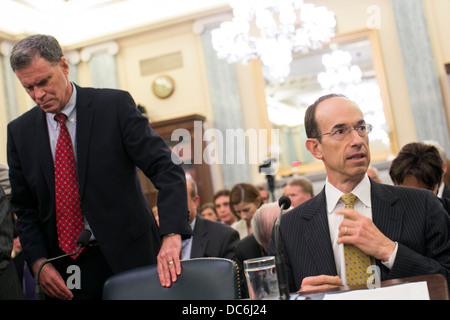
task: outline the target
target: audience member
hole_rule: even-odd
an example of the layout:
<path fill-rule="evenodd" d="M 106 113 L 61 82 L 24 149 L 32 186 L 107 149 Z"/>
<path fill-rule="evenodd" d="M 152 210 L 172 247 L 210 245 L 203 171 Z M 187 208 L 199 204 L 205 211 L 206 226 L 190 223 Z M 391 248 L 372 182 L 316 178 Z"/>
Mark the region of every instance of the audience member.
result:
<path fill-rule="evenodd" d="M 241 219 L 241 217 L 231 210 L 230 203 L 230 190 L 224 189 L 225 190 L 220 190 L 215 193 L 213 197 L 213 201 L 215 205 L 217 213 L 218 213 L 220 221 L 238 231 L 241 240 L 248 234 L 246 221 Z"/>
<path fill-rule="evenodd" d="M 208 219 L 214 221 L 220 221 L 218 214 L 216 211 L 214 203 L 209 202 L 202 205 L 199 210 L 199 214 L 206 219 Z"/>
<path fill-rule="evenodd" d="M 435 141 L 429 140 L 423 142 L 426 144 L 429 144 L 434 146 L 437 149 L 442 160 L 442 166 L 443 172 L 439 187 L 437 192 L 437 196 L 440 198 L 450 198 L 450 184 L 445 182 L 445 176 L 447 173 L 448 165 L 445 151 L 439 143 Z"/>
<path fill-rule="evenodd" d="M 58 42 L 54 37 L 45 35 L 32 35 L 15 44 L 10 55 L 11 67 L 36 106 L 8 124 L 7 154 L 11 187 L 11 202 L 18 219 L 16 225 L 25 257 L 34 273 L 45 259 L 75 251 L 77 236 L 88 225 L 97 244 L 85 248 L 77 255 L 46 264 L 39 275 L 44 294 L 56 299 L 101 299 L 103 284 L 109 275 L 144 265 L 157 264 L 162 286 L 170 286 L 181 272 L 179 259 L 182 237 L 190 236 L 184 174 L 183 168 L 172 161 L 172 153 L 162 138 L 157 135 L 137 108 L 130 94 L 121 90 L 84 88 L 68 81 L 69 65 Z M 142 192 L 136 170 L 138 166 L 158 189 L 159 229 L 156 224 L 147 201 Z M 82 273 L 80 289 L 69 290 L 65 281 L 71 274 L 66 272 L 69 265 L 77 265 Z M 74 220 L 72 224 L 64 223 L 68 219 Z M 71 174 L 64 175 L 66 168 Z"/>
<path fill-rule="evenodd" d="M 382 182 L 379 176 L 379 172 L 378 169 L 370 165 L 369 166 L 367 171 L 367 175 L 375 181 L 379 183 L 383 183 Z"/>
<path fill-rule="evenodd" d="M 194 233 L 191 238 L 183 240 L 182 247 L 182 260 L 191 258 L 206 257 L 219 257 L 231 259 L 235 260 L 235 246 L 239 240 L 239 236 L 238 232 L 229 226 L 219 222 L 206 219 L 197 213 L 197 211 L 200 200 L 196 183 L 189 175 L 186 178 L 187 193 L 189 214 L 189 222 Z"/>
<path fill-rule="evenodd" d="M 292 207 L 295 207 L 304 202 L 310 199 L 313 195 L 313 188 L 312 184 L 310 180 L 304 177 L 295 177 L 290 179 L 287 183 L 285 194 L 290 198 Z"/>
<path fill-rule="evenodd" d="M 447 170 L 444 174 L 444 183 L 448 186 L 450 186 L 450 170 Z M 447 169 L 448 168 L 450 168 L 450 159 L 447 158 L 445 162 L 446 162 Z"/>
<path fill-rule="evenodd" d="M 236 255 L 236 261 L 238 264 L 241 271 L 245 270 L 243 263 L 246 260 L 266 256 L 268 255 L 268 246 L 274 224 L 279 214 L 280 208 L 277 202 L 270 202 L 272 203 L 263 204 L 257 209 L 251 221 L 253 233 L 240 240 L 235 249 Z M 245 293 L 247 288 L 246 283 L 243 283 L 242 287 L 243 287 Z M 245 279 L 244 271 L 240 278 Z M 287 212 L 289 209 L 287 210 L 283 210 L 283 213 Z"/>
<path fill-rule="evenodd" d="M 286 193 L 287 187 L 287 183 L 284 183 L 282 186 L 282 196 L 286 196 L 287 194 Z"/>
<path fill-rule="evenodd" d="M 266 187 L 261 185 L 257 186 L 258 189 L 260 194 L 262 203 L 265 204 L 265 203 L 269 203 L 269 193 Z"/>
<path fill-rule="evenodd" d="M 11 256 L 13 245 L 14 230 L 13 225 L 13 214 L 10 203 L 5 194 L 2 187 L 0 187 L 0 300 L 20 300 L 24 299 L 24 294 L 13 262 Z"/>
<path fill-rule="evenodd" d="M 402 147 L 395 159 L 391 163 L 389 173 L 394 185 L 431 190 L 436 196 L 442 180 L 443 172 L 442 158 L 437 148 L 430 144 L 416 142 L 409 143 Z M 450 215 L 450 198 L 439 198 Z"/>
<path fill-rule="evenodd" d="M 0 162 L 0 187 L 2 187 L 8 199 L 10 199 L 10 194 L 11 190 L 8 173 L 8 168 L 5 164 L 1 164 Z"/>
<path fill-rule="evenodd" d="M 450 284 L 450 219 L 437 197 L 427 190 L 400 187 L 378 183 L 368 178 L 366 173 L 370 162 L 369 140 L 368 136 L 372 127 L 365 123 L 362 112 L 354 102 L 339 94 L 331 94 L 320 98 L 308 108 L 305 115 L 306 147 L 313 156 L 324 163 L 327 176 L 324 189 L 316 196 L 286 213 L 281 221 L 280 230 L 280 243 L 285 256 L 290 287 L 291 290 L 310 291 L 320 290 L 345 284 L 350 285 L 359 283 L 366 284 L 372 272 L 366 274 L 367 265 L 376 264 L 379 268 L 376 275 L 382 280 L 429 274 L 442 274 Z M 360 268 L 362 277 L 357 279 L 352 275 L 345 272 L 353 267 L 346 265 L 345 257 L 349 248 L 358 251 L 361 258 L 365 258 Z M 271 239 L 269 255 L 276 250 Z"/>
<path fill-rule="evenodd" d="M 261 197 L 257 188 L 253 184 L 247 183 L 239 183 L 234 185 L 230 192 L 230 205 L 231 209 L 235 214 L 240 216 L 247 224 L 247 235 L 252 233 L 251 220 L 254 214 L 261 204 Z"/>
<path fill-rule="evenodd" d="M 25 261 L 20 242 L 19 236 L 17 230 L 14 225 L 18 217 L 12 212 L 13 236 L 13 245 L 11 255 L 12 261 L 14 264 L 21 288 L 23 288 L 24 298 L 28 300 L 34 300 L 35 296 L 35 282 L 30 270 L 26 262 Z M 0 164 L 0 187 L 2 187 L 5 192 L 6 198 L 10 201 L 10 186 L 8 168 L 6 165 Z"/>

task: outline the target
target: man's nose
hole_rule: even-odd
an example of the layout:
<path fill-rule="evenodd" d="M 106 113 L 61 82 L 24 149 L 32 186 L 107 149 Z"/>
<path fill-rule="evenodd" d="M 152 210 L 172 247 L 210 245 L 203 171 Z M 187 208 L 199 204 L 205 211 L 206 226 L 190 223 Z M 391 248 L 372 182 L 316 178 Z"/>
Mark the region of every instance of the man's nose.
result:
<path fill-rule="evenodd" d="M 36 99 L 41 99 L 45 96 L 46 92 L 41 88 L 36 88 L 34 91 L 35 100 Z"/>
<path fill-rule="evenodd" d="M 361 137 L 356 130 L 357 129 L 352 128 L 349 133 L 350 138 L 353 144 L 361 144 L 365 141 L 364 138 L 365 137 Z"/>

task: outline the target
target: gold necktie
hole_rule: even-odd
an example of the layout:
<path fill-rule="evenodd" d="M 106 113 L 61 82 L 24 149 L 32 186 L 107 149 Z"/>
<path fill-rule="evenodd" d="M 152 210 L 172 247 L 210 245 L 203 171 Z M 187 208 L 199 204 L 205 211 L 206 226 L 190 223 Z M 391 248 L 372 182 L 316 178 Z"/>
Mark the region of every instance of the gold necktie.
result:
<path fill-rule="evenodd" d="M 367 273 L 367 269 L 371 264 L 371 258 L 355 246 L 351 244 L 344 244 L 344 256 L 345 260 L 346 272 L 347 285 L 365 284 L 369 275 L 371 275 Z M 345 203 L 345 208 L 354 208 L 354 204 L 357 198 L 354 194 L 348 193 L 343 195 L 340 199 Z"/>

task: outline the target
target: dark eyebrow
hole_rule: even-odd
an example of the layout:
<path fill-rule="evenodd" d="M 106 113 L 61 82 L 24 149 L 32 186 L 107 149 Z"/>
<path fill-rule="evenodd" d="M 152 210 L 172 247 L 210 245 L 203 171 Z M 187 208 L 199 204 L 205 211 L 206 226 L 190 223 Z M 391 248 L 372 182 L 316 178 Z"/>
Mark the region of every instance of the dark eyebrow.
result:
<path fill-rule="evenodd" d="M 51 77 L 52 76 L 49 76 L 39 81 L 36 85 L 39 85 L 37 86 L 45 84 Z"/>
<path fill-rule="evenodd" d="M 335 125 L 334 125 L 331 131 L 333 131 L 341 129 L 344 127 L 348 127 L 347 126 L 346 124 L 337 124 Z M 359 121 L 358 120 L 357 126 L 362 125 L 366 123 L 364 119 L 363 119 Z"/>

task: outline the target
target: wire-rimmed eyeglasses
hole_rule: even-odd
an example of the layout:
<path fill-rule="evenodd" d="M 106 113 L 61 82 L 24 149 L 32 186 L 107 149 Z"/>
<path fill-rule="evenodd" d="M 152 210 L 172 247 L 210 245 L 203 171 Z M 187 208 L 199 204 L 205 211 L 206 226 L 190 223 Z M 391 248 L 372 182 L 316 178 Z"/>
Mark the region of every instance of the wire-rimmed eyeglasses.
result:
<path fill-rule="evenodd" d="M 368 124 L 362 124 L 352 128 L 345 126 L 343 126 L 333 131 L 319 135 L 319 136 L 315 137 L 315 139 L 317 139 L 323 136 L 328 135 L 333 138 L 337 140 L 342 140 L 348 136 L 351 132 L 351 130 L 355 130 L 358 134 L 361 137 L 365 137 L 371 132 L 373 128 L 372 125 Z"/>

